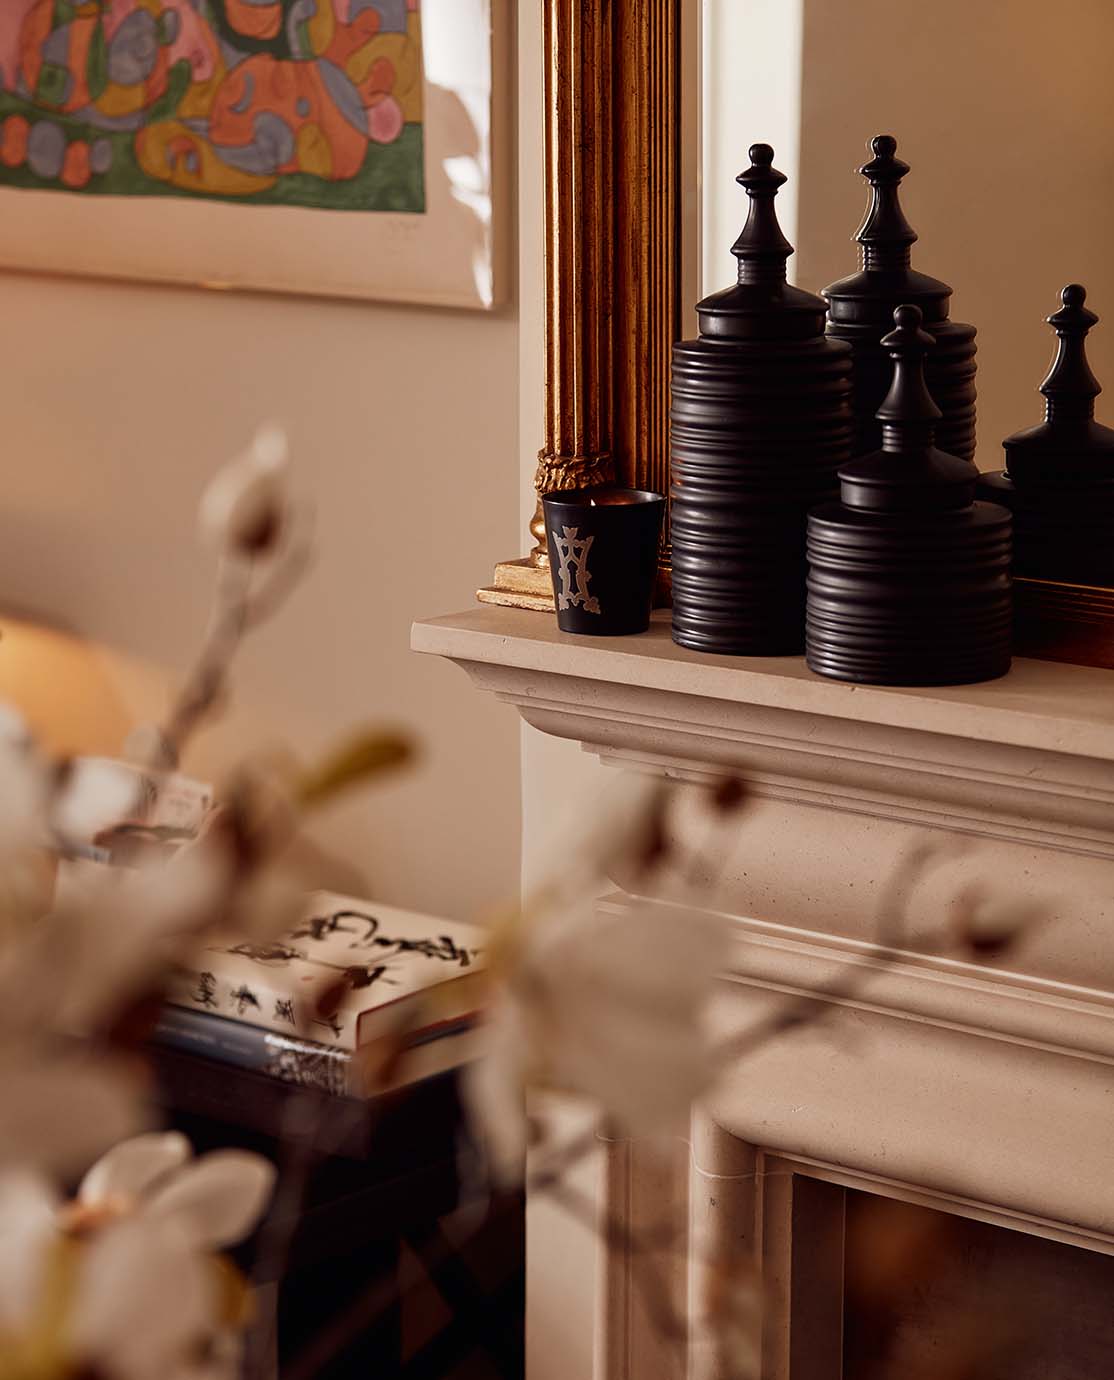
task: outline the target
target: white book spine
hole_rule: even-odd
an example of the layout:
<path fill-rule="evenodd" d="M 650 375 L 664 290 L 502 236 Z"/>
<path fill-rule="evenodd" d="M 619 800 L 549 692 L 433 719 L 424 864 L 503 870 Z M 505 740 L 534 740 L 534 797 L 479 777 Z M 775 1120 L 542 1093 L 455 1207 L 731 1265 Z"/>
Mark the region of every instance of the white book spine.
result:
<path fill-rule="evenodd" d="M 350 1010 L 327 1015 L 317 1009 L 317 1002 L 328 984 L 323 980 L 318 988 L 301 995 L 292 995 L 288 986 L 283 985 L 281 970 L 275 970 L 272 978 L 267 967 L 260 965 L 249 975 L 230 976 L 205 968 L 203 963 L 197 970 L 180 970 L 168 997 L 173 1004 L 352 1052 L 357 1046 L 358 1014 Z"/>

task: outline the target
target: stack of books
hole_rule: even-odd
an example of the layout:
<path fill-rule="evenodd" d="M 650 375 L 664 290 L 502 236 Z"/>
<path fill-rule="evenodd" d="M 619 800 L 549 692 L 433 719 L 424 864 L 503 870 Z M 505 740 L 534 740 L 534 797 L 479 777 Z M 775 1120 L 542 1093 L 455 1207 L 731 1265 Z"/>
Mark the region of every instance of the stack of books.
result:
<path fill-rule="evenodd" d="M 211 939 L 191 968 L 179 970 L 153 1035 L 160 1044 L 336 1095 L 362 1096 L 407 1084 L 457 1066 L 473 1056 L 481 1002 L 484 931 L 476 927 L 326 892 L 311 895 L 301 923 L 279 939 L 265 943 L 229 937 Z"/>

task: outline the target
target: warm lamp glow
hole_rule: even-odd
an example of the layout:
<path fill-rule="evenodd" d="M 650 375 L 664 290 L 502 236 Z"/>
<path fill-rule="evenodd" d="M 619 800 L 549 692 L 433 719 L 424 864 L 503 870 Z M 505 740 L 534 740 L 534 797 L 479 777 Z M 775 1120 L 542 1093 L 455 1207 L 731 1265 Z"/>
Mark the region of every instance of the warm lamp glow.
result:
<path fill-rule="evenodd" d="M 165 678 L 153 669 L 70 633 L 0 614 L 0 702 L 10 703 L 21 713 L 45 748 L 58 752 L 117 756 L 128 734 L 147 706 L 161 704 L 165 699 Z"/>

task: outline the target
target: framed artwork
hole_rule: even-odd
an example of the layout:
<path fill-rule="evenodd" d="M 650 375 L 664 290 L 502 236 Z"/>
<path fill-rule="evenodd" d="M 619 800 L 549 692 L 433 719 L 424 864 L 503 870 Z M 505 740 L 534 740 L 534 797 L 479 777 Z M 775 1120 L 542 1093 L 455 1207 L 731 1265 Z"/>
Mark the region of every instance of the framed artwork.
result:
<path fill-rule="evenodd" d="M 507 93 L 494 90 L 495 55 L 505 50 L 493 21 L 493 0 L 0 0 L 0 267 L 229 287 L 490 308 L 503 295 L 492 137 Z"/>

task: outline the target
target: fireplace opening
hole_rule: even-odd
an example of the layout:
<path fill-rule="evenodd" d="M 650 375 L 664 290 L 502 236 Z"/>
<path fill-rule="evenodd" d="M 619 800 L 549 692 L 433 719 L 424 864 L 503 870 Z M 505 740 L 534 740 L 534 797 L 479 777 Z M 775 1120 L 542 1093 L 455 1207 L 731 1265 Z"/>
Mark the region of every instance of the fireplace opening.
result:
<path fill-rule="evenodd" d="M 983 1222 L 848 1189 L 845 1203 L 843 1345 L 843 1380 L 1098 1380 L 1111 1375 L 1114 1353 L 1114 1257 Z"/>

